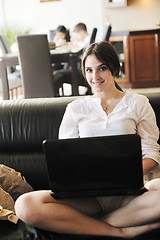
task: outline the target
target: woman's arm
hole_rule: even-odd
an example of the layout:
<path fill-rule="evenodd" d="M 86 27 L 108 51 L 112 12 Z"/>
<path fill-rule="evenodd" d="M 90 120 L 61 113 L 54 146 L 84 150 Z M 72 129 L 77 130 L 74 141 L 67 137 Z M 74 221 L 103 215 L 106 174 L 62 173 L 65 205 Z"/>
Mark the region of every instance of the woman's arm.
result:
<path fill-rule="evenodd" d="M 152 170 L 158 165 L 157 162 L 156 163 L 153 159 L 149 158 L 144 158 L 143 161 L 143 174 L 145 174 Z"/>
<path fill-rule="evenodd" d="M 73 115 L 70 105 L 68 105 L 64 114 L 59 130 L 59 139 L 75 138 L 79 138 L 79 134 L 78 125 L 73 116 Z"/>
<path fill-rule="evenodd" d="M 141 137 L 142 148 L 143 166 L 143 170 L 144 174 L 145 174 L 152 170 L 159 164 L 160 164 L 160 151 L 159 153 L 160 148 L 159 144 L 156 142 L 158 142 L 159 134 L 159 130 L 156 121 L 156 117 L 154 112 L 148 100 L 149 99 L 143 97 L 143 98 L 138 100 L 139 107 L 137 107 L 137 113 L 138 119 L 137 128 L 137 132 Z"/>

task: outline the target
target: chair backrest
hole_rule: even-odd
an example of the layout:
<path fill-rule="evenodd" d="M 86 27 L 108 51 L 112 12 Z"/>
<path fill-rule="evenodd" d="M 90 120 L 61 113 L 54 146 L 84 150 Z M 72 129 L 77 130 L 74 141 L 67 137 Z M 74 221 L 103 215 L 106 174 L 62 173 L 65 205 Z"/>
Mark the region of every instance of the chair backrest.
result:
<path fill-rule="evenodd" d="M 4 36 L 6 35 L 0 34 L 0 49 L 3 56 L 9 53 L 11 53 L 11 49 L 8 41 L 6 37 Z M 15 68 L 11 67 L 8 67 L 7 70 L 8 73 L 11 73 L 15 71 Z"/>
<path fill-rule="evenodd" d="M 51 63 L 61 64 L 63 63 L 67 63 L 68 67 L 68 69 L 63 69 L 59 71 L 57 69 L 55 72 L 55 74 L 58 74 L 60 77 L 59 79 L 61 82 L 61 79 L 63 83 L 66 83 L 68 78 L 68 76 L 70 80 L 69 82 L 71 85 L 72 91 L 72 95 L 75 96 L 79 95 L 78 87 L 79 83 L 79 78 L 80 76 L 77 64 L 78 64 L 79 56 L 79 52 L 77 53 L 57 53 L 51 54 Z M 57 85 L 55 81 L 55 96 L 57 93 L 58 89 L 56 89 L 56 87 Z M 61 78 L 61 75 L 63 75 L 63 81 Z M 60 76 L 58 73 L 59 72 L 60 74 Z M 69 73 L 69 76 L 68 75 Z"/>
<path fill-rule="evenodd" d="M 36 34 L 34 35 L 17 35 L 16 38 L 18 46 L 19 58 L 19 62 L 21 67 L 22 79 L 22 83 L 24 98 L 48 97 L 54 97 L 54 87 L 52 69 L 51 65 L 51 61 L 49 47 L 47 36 L 46 34 Z"/>
<path fill-rule="evenodd" d="M 3 54 L 4 55 L 8 53 L 11 53 L 11 51 L 9 43 L 7 39 L 4 35 L 0 34 L 0 48 Z"/>
<path fill-rule="evenodd" d="M 108 24 L 107 25 L 104 32 L 103 39 L 101 40 L 105 41 L 109 41 L 109 38 L 111 34 L 112 27 L 110 23 Z"/>
<path fill-rule="evenodd" d="M 49 41 L 52 42 L 55 34 L 55 30 L 49 30 L 49 34 L 48 38 L 49 36 Z"/>
<path fill-rule="evenodd" d="M 3 98 L 3 100 L 8 100 L 9 98 L 9 83 L 8 83 L 6 71 L 5 66 L 4 60 L 1 58 L 0 59 L 0 75 L 1 83 L 0 92 L 2 92 Z"/>
<path fill-rule="evenodd" d="M 18 71 L 10 74 L 8 74 L 7 68 L 11 68 L 11 66 L 14 67 L 18 65 L 18 56 L 10 54 L 6 54 L 6 55 L 1 57 L 0 60 L 0 75 L 1 81 L 0 92 L 2 92 L 3 98 L 3 100 L 8 100 L 11 96 L 13 99 L 13 88 L 16 93 L 16 97 L 17 95 L 17 88 L 21 86 L 21 78 Z"/>
<path fill-rule="evenodd" d="M 89 41 L 90 44 L 94 43 L 96 38 L 97 32 L 97 28 L 93 28 L 90 39 L 90 43 Z"/>

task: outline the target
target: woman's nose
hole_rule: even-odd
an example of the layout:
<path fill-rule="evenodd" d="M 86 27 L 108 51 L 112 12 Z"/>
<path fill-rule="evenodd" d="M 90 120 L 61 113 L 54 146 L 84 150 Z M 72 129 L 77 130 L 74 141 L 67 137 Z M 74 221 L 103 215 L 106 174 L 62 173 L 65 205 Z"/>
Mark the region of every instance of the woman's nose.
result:
<path fill-rule="evenodd" d="M 99 78 L 99 75 L 97 71 L 93 71 L 93 79 L 96 80 Z"/>

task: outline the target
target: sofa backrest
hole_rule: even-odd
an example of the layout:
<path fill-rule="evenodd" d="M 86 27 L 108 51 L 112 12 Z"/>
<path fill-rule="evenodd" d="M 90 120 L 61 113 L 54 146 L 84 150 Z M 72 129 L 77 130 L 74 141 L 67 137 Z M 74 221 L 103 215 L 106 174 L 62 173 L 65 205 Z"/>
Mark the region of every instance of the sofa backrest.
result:
<path fill-rule="evenodd" d="M 71 97 L 67 98 L 48 98 L 30 99 L 2 100 L 0 103 L 0 163 L 8 166 L 22 173 L 25 177 L 27 181 L 31 184 L 34 189 L 49 189 L 48 181 L 45 169 L 45 160 L 43 152 L 42 144 L 43 140 L 48 138 L 57 139 L 58 135 L 59 126 L 61 122 L 65 109 L 68 103 L 75 99 L 75 97 Z"/>
<path fill-rule="evenodd" d="M 58 136 L 58 130 L 67 104 L 72 101 L 74 97 L 68 98 L 49 98 L 29 99 L 9 100 L 5 101 L 1 101 L 0 108 L 0 145 L 1 151 L 34 151 L 41 151 L 41 144 L 43 140 L 47 138 L 51 138 L 56 139 Z"/>

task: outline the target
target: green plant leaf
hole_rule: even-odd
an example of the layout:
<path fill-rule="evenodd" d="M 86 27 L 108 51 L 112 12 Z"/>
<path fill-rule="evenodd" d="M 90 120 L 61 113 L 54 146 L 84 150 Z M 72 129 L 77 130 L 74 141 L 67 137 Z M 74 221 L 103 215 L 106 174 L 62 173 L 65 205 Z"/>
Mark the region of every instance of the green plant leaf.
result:
<path fill-rule="evenodd" d="M 19 30 L 12 28 L 4 28 L 6 29 L 1 29 L 1 32 L 4 34 L 8 41 L 11 47 L 12 45 L 16 40 L 15 39 L 15 37 L 16 35 L 29 34 L 30 30 L 24 30 L 26 31 Z"/>

